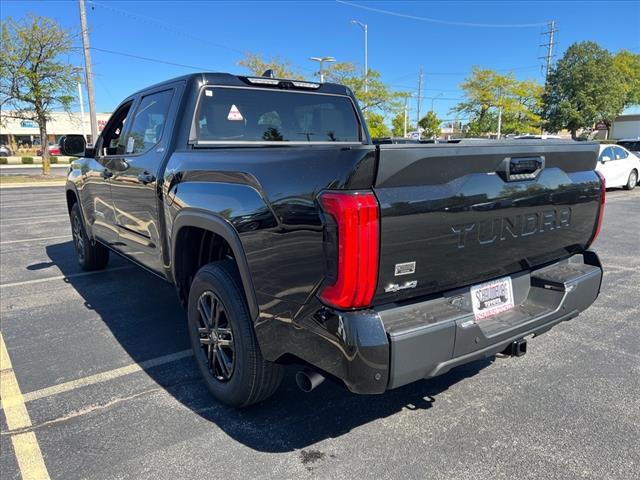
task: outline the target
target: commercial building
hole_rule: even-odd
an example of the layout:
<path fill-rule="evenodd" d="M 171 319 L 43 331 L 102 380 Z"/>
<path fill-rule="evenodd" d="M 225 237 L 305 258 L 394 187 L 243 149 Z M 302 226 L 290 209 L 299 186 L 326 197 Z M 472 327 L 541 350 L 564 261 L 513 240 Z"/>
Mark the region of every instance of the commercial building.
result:
<path fill-rule="evenodd" d="M 632 138 L 640 138 L 640 107 L 635 109 L 635 113 L 632 113 L 631 108 L 616 118 L 612 125 L 611 132 L 611 138 L 615 139 Z"/>
<path fill-rule="evenodd" d="M 30 120 L 22 120 L 14 117 L 12 111 L 0 111 L 0 144 L 7 145 L 15 152 L 31 150 L 40 146 L 39 126 L 37 122 Z M 61 136 L 72 134 L 84 134 L 90 144 L 91 141 L 91 129 L 88 112 L 82 118 L 79 112 L 54 112 L 50 114 L 51 119 L 47 123 L 48 144 L 55 144 Z M 101 132 L 112 113 L 97 113 L 98 132 Z"/>

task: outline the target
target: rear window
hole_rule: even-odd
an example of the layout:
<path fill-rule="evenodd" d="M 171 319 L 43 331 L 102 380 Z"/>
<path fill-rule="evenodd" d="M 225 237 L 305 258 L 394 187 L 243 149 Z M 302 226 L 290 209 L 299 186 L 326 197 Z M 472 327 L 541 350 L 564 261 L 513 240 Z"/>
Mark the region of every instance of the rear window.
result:
<path fill-rule="evenodd" d="M 298 143 L 339 142 L 361 142 L 361 131 L 353 105 L 350 98 L 336 95 L 313 94 L 289 91 L 272 91 L 261 89 L 212 87 L 203 89 L 195 117 L 193 127 L 196 143 L 294 142 Z"/>
<path fill-rule="evenodd" d="M 634 152 L 639 152 L 640 150 L 640 141 L 619 141 L 618 144 L 624 147 L 628 150 Z"/>

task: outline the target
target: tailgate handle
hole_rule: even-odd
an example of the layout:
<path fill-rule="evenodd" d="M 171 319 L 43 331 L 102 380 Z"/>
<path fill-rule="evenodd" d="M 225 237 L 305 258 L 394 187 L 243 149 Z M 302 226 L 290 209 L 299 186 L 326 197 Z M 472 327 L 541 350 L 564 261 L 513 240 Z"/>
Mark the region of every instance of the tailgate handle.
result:
<path fill-rule="evenodd" d="M 531 180 L 536 178 L 544 168 L 545 164 L 545 156 L 529 156 L 527 157 L 509 157 L 505 158 L 497 172 L 499 174 L 507 181 L 514 181 Z"/>

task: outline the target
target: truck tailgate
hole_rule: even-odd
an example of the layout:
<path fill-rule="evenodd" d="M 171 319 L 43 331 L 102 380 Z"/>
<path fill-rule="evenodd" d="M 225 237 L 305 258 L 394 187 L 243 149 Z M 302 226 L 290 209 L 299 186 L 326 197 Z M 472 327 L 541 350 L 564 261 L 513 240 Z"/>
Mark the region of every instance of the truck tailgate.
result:
<path fill-rule="evenodd" d="M 598 148 L 597 144 L 566 141 L 516 140 L 424 145 L 383 145 L 378 148 L 378 168 L 374 191 L 380 203 L 380 253 L 379 276 L 374 303 L 381 304 L 445 291 L 530 269 L 583 251 L 593 237 L 599 209 L 600 180 L 594 171 Z"/>

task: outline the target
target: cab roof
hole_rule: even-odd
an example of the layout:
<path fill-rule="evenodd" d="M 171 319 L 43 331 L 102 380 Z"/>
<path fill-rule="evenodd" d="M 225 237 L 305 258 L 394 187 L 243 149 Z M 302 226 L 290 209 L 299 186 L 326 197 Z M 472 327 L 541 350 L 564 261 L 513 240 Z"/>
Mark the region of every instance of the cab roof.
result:
<path fill-rule="evenodd" d="M 289 90 L 315 92 L 327 94 L 344 95 L 352 96 L 351 91 L 346 86 L 333 83 L 322 83 L 304 80 L 271 78 L 255 75 L 235 75 L 227 73 L 213 72 L 201 72 L 181 76 L 166 80 L 140 90 L 131 95 L 136 95 L 148 90 L 154 89 L 180 81 L 184 81 L 188 84 L 196 83 L 202 85 L 218 85 L 244 87 L 283 89 Z"/>

